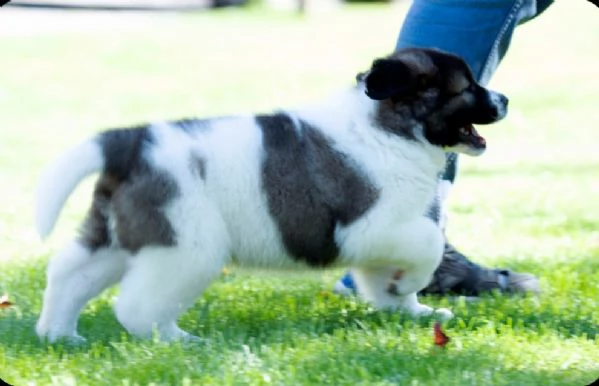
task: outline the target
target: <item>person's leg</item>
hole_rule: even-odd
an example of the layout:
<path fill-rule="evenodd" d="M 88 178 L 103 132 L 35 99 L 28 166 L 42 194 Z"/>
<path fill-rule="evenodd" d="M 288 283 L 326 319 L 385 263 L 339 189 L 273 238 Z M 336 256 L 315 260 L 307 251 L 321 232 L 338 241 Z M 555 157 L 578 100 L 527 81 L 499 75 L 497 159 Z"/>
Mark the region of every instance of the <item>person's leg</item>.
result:
<path fill-rule="evenodd" d="M 550 0 L 414 0 L 401 28 L 396 45 L 396 49 L 412 47 L 427 47 L 436 48 L 453 53 L 464 58 L 481 84 L 486 85 L 495 71 L 509 46 L 516 26 L 535 17 L 545 10 L 554 1 Z"/>
<path fill-rule="evenodd" d="M 454 53 L 464 58 L 471 68 L 475 77 L 483 84 L 487 84 L 507 51 L 515 28 L 518 24 L 536 17 L 550 5 L 553 1 L 517 0 L 487 0 L 483 1 L 455 0 L 434 1 L 430 0 L 415 0 L 402 27 L 396 46 L 397 49 L 416 46 L 433 47 Z M 512 272 L 508 270 L 493 270 L 484 268 L 470 261 L 450 244 L 446 243 L 445 251 L 441 264 L 435 273 L 433 280 L 423 292 L 434 293 L 444 293 L 449 291 L 474 295 L 484 291 L 495 289 L 513 291 L 538 291 L 538 281 L 531 275 Z M 457 154 L 449 154 L 445 172 L 440 181 L 438 197 L 431 211 L 443 228 L 445 225 L 445 202 L 457 174 L 458 159 Z"/>
<path fill-rule="evenodd" d="M 483 84 L 487 84 L 508 49 L 515 27 L 519 24 L 535 17 L 545 10 L 554 0 L 414 0 L 402 26 L 396 45 L 396 49 L 412 47 L 431 47 L 454 53 L 464 58 L 471 68 L 476 78 Z M 481 291 L 495 289 L 517 291 L 538 291 L 538 282 L 532 275 L 515 273 L 507 270 L 488 270 L 473 263 L 447 243 L 442 261 L 431 283 L 424 291 L 430 293 L 460 292 L 470 295 L 476 295 Z M 445 202 L 456 176 L 458 159 L 457 154 L 449 154 L 445 171 L 439 183 L 438 196 L 427 214 L 444 228 L 445 224 Z M 355 286 L 349 273 L 335 285 L 335 291 L 343 293 L 351 292 Z"/>

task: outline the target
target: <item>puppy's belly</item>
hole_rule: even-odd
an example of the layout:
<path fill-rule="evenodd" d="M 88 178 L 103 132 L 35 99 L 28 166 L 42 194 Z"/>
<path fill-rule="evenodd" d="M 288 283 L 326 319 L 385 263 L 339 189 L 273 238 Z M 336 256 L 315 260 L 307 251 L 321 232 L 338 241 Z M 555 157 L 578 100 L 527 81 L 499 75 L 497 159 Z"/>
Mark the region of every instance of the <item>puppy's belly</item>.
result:
<path fill-rule="evenodd" d="M 299 266 L 288 253 L 284 245 L 279 231 L 276 225 L 267 212 L 258 205 L 247 202 L 235 204 L 221 202 L 220 209 L 228 231 L 231 242 L 231 259 L 234 264 L 246 267 L 265 268 L 269 267 L 278 268 L 291 268 Z"/>
<path fill-rule="evenodd" d="M 232 240 L 233 247 L 231 259 L 234 264 L 242 267 L 255 268 L 295 269 L 307 266 L 298 262 L 291 256 L 287 252 L 278 235 L 269 234 L 261 230 L 257 231 L 238 234 Z"/>

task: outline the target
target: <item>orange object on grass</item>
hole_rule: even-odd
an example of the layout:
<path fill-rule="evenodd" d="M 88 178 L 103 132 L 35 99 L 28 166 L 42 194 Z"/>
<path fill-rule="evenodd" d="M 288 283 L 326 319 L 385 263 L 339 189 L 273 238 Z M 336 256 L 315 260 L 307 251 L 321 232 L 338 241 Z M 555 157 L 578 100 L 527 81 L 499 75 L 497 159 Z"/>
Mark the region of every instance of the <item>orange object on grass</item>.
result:
<path fill-rule="evenodd" d="M 448 336 L 442 331 L 440 321 L 439 323 L 438 321 L 434 323 L 434 344 L 441 347 L 445 347 L 446 344 L 450 341 L 450 337 Z"/>

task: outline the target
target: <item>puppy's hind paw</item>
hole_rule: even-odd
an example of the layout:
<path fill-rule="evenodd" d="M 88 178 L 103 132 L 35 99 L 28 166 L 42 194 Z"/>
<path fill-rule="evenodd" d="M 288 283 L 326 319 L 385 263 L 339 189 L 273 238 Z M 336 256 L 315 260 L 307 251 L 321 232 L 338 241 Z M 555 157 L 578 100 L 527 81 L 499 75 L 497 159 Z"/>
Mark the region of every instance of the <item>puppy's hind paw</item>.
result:
<path fill-rule="evenodd" d="M 207 339 L 202 338 L 198 336 L 190 334 L 181 337 L 180 339 L 182 343 L 187 344 L 205 344 L 207 341 Z"/>
<path fill-rule="evenodd" d="M 49 334 L 45 335 L 39 336 L 41 341 L 46 342 L 52 344 L 59 344 L 61 343 L 70 346 L 79 346 L 85 344 L 87 341 L 87 339 L 77 334 L 67 335 L 58 335 L 54 336 L 54 335 Z"/>

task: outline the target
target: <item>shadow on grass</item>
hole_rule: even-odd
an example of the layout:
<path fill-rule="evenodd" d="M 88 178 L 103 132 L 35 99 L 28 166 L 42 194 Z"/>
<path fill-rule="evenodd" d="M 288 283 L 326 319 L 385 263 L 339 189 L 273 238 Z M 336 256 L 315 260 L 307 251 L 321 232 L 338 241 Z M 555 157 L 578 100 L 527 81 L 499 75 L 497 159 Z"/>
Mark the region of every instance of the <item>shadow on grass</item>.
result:
<path fill-rule="evenodd" d="M 473 385 L 477 384 L 496 385 L 586 385 L 593 381 L 595 376 L 591 371 L 565 371 L 564 369 L 544 370 L 523 369 L 522 367 L 511 368 L 499 350 L 483 344 L 476 346 L 470 346 L 465 350 L 443 350 L 432 348 L 427 351 L 399 348 L 395 350 L 381 347 L 363 346 L 351 349 L 337 349 L 333 357 L 330 351 L 316 352 L 304 358 L 295 371 L 310 374 L 307 384 L 326 384 L 331 382 L 330 375 L 331 369 L 340 367 L 341 379 L 335 379 L 336 384 L 355 384 L 355 380 L 362 378 L 366 384 L 375 384 L 412 385 L 416 384 L 433 385 Z M 348 383 L 343 383 L 344 376 Z"/>
<path fill-rule="evenodd" d="M 187 312 L 180 319 L 181 326 L 195 335 L 217 340 L 230 347 L 237 347 L 241 344 L 285 344 L 296 339 L 299 334 L 308 337 L 326 336 L 341 330 L 372 331 L 382 328 L 393 328 L 400 332 L 405 329 L 430 326 L 432 318 L 413 319 L 400 313 L 375 311 L 354 298 L 344 298 L 322 290 L 320 281 L 274 277 L 239 277 L 227 282 L 218 282 Z M 526 265 L 530 272 L 548 272 L 548 282 L 563 280 L 563 288 L 553 288 L 551 293 L 542 295 L 540 299 L 492 294 L 472 303 L 454 302 L 445 298 L 431 296 L 423 297 L 421 302 L 435 306 L 448 306 L 454 309 L 457 317 L 447 323 L 447 327 L 472 331 L 493 326 L 499 335 L 507 329 L 532 332 L 540 334 L 554 332 L 563 337 L 583 337 L 593 341 L 597 336 L 597 326 L 593 318 L 593 301 L 598 294 L 594 286 L 594 295 L 584 290 L 597 281 L 599 262 L 589 258 L 566 264 L 562 262 L 540 266 Z M 39 342 L 34 330 L 39 304 L 39 298 L 11 309 L 0 310 L 0 343 L 7 348 L 20 349 L 25 346 L 34 351 L 46 351 L 48 344 Z M 115 317 L 107 295 L 88 304 L 80 319 L 78 331 L 91 342 L 71 349 L 77 351 L 84 350 L 93 342 L 111 343 L 121 341 L 126 334 Z M 41 278 L 41 270 L 22 277 L 26 279 Z M 28 283 L 14 283 L 17 288 Z"/>

